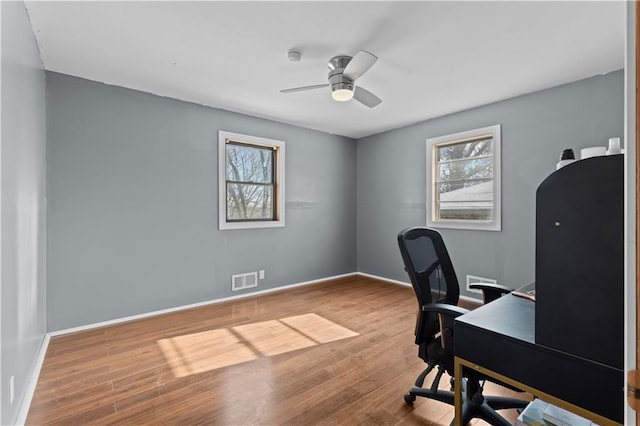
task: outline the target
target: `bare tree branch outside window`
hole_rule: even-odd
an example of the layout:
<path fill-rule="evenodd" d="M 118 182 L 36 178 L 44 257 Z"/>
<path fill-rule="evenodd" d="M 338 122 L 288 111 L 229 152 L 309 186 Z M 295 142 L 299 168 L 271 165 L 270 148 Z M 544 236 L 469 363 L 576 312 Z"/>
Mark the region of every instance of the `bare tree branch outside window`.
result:
<path fill-rule="evenodd" d="M 471 130 L 426 138 L 427 174 L 427 195 L 427 227 L 444 228 L 495 231 L 500 231 L 502 214 L 501 199 L 501 125 L 497 124 Z"/>
<path fill-rule="evenodd" d="M 437 167 L 436 192 L 438 197 L 437 212 L 437 218 L 445 219 L 491 220 L 493 215 L 493 137 L 490 135 L 483 137 L 451 144 L 444 144 L 437 147 Z"/>
<path fill-rule="evenodd" d="M 227 204 L 226 213 L 228 221 L 267 220 L 274 220 L 275 211 L 274 204 L 274 195 L 275 157 L 273 148 L 254 145 L 243 144 L 230 141 L 226 143 L 226 172 Z"/>

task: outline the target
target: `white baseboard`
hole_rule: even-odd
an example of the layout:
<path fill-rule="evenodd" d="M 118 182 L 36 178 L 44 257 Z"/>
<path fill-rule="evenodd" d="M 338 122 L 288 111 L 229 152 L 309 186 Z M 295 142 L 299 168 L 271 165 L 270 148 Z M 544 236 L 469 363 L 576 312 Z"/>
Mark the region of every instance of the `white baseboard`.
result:
<path fill-rule="evenodd" d="M 358 275 L 355 271 L 354 273 L 343 274 L 289 285 L 258 291 L 217 299 L 169 308 L 136 315 L 129 316 L 111 320 L 60 330 L 48 332 L 51 337 L 67 334 L 79 332 L 126 322 L 184 310 L 220 303 L 281 291 L 297 287 L 315 284 L 331 280 Z"/>
<path fill-rule="evenodd" d="M 366 273 L 358 272 L 357 275 L 363 276 L 374 279 L 387 282 L 394 284 L 411 287 L 411 284 L 397 280 L 390 279 Z M 482 302 L 482 299 L 463 295 L 460 295 L 459 298 L 460 299 L 471 302 Z"/>
<path fill-rule="evenodd" d="M 411 283 L 391 279 L 366 273 L 358 272 L 357 275 L 358 275 L 390 283 L 404 286 L 411 287 Z"/>
<path fill-rule="evenodd" d="M 136 315 L 129 316 L 101 322 L 49 332 L 48 336 L 53 337 L 117 324 L 121 323 L 155 316 L 199 307 L 231 301 L 285 290 L 297 287 L 315 284 L 335 279 L 343 278 L 357 275 L 407 287 L 412 287 L 410 283 L 361 272 L 355 272 L 302 282 L 284 286 L 217 299 L 169 308 Z M 479 299 L 467 296 L 461 295 L 460 298 L 468 301 L 477 302 Z"/>
<path fill-rule="evenodd" d="M 34 394 L 41 370 L 44 362 L 50 339 L 50 334 L 45 334 L 39 350 L 31 376 L 26 385 L 25 393 L 18 412 L 18 416 L 16 420 L 16 425 L 21 426 L 25 424 Z"/>

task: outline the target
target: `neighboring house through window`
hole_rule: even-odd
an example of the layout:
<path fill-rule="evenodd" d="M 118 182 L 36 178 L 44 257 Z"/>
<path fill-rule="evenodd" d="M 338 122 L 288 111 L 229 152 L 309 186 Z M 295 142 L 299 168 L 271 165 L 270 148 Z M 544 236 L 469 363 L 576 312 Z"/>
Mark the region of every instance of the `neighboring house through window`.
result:
<path fill-rule="evenodd" d="M 219 131 L 219 229 L 235 229 L 277 227 L 284 227 L 284 142 L 280 141 L 223 131 Z"/>
<path fill-rule="evenodd" d="M 427 226 L 434 227 L 501 231 L 500 176 L 500 157 L 501 129 L 500 125 L 487 127 L 439 137 L 427 139 Z"/>

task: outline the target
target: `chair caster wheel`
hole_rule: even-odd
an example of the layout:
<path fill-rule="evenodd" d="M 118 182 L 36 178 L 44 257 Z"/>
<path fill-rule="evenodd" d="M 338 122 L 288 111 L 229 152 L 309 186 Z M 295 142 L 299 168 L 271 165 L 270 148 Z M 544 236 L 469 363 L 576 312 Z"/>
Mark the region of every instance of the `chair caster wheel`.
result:
<path fill-rule="evenodd" d="M 416 396 L 409 393 L 406 393 L 404 397 L 405 402 L 409 405 L 413 405 L 414 401 L 416 400 Z"/>

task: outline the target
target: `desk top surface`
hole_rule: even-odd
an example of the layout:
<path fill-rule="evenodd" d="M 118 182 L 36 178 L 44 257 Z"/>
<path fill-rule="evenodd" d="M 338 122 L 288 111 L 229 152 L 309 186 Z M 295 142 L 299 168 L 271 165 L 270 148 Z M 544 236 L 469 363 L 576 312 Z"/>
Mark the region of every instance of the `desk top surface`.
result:
<path fill-rule="evenodd" d="M 521 297 L 516 296 L 508 294 L 492 302 L 482 306 L 456 319 L 457 322 L 461 322 L 473 327 L 481 328 L 487 331 L 524 341 L 531 344 L 535 344 L 535 302 Z"/>

